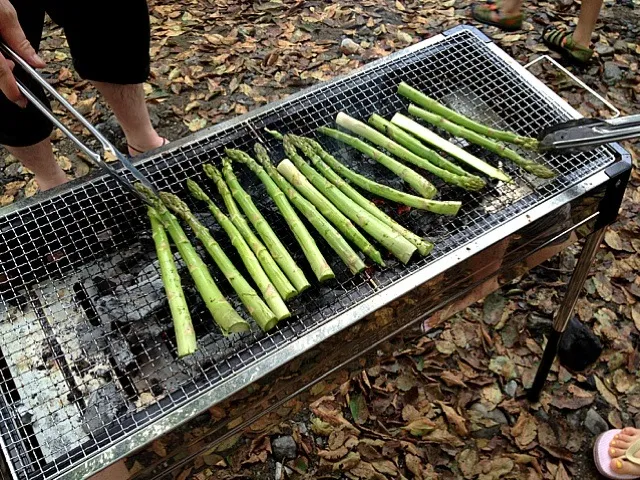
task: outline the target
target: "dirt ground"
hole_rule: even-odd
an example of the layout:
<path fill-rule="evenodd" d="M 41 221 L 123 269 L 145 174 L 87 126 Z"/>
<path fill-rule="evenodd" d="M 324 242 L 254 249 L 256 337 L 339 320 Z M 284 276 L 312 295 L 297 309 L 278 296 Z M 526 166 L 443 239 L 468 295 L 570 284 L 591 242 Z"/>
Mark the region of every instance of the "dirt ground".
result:
<path fill-rule="evenodd" d="M 173 476 L 181 480 L 215 478 L 285 478 L 562 479 L 598 479 L 590 456 L 593 439 L 602 429 L 640 424 L 640 389 L 638 379 L 640 328 L 640 176 L 637 145 L 624 144 L 634 155 L 634 171 L 619 218 L 607 235 L 576 310 L 578 318 L 592 329 L 603 350 L 597 362 L 580 373 L 556 364 L 541 404 L 532 406 L 524 399 L 524 389 L 530 385 L 545 337 L 580 249 L 569 249 L 424 336 L 397 338 L 369 358 L 356 379 L 339 372 L 275 415 L 270 425 L 249 429 L 224 450 L 210 450 Z M 145 86 L 154 123 L 161 134 L 174 140 L 342 73 L 462 23 L 468 23 L 468 0 L 426 1 L 385 0 L 379 1 L 204 1 L 174 2 L 151 0 L 153 74 Z M 639 113 L 640 6 L 628 0 L 606 1 L 594 39 L 597 53 L 587 67 L 569 68 L 624 113 Z M 49 81 L 122 148 L 123 140 L 116 122 L 94 90 L 73 71 L 61 30 L 49 24 L 41 46 Z M 508 34 L 489 27 L 483 30 L 523 65 L 540 54 L 553 54 L 540 42 L 540 32 L 547 24 L 575 25 L 579 1 L 527 2 L 524 29 Z M 610 116 L 608 108 L 546 62 L 531 70 L 586 116 Z M 0 207 L 38 193 L 31 174 L 7 153 L 0 151 Z M 72 178 L 83 178 L 93 167 L 57 132 L 53 141 L 60 164 Z M 147 458 L 152 462 L 180 438 L 173 434 L 150 447 Z"/>

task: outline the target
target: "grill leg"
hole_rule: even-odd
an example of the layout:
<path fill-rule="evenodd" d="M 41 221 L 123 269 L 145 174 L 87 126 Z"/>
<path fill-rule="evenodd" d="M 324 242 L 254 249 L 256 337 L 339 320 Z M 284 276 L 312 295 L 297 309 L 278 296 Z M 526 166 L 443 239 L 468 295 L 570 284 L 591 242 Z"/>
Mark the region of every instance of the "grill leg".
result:
<path fill-rule="evenodd" d="M 553 331 L 549 338 L 532 386 L 528 393 L 529 401 L 537 402 L 556 356 L 561 338 L 568 324 L 577 301 L 585 282 L 594 258 L 603 239 L 606 226 L 591 233 L 586 240 L 567 288 L 566 294 L 553 322 Z"/>

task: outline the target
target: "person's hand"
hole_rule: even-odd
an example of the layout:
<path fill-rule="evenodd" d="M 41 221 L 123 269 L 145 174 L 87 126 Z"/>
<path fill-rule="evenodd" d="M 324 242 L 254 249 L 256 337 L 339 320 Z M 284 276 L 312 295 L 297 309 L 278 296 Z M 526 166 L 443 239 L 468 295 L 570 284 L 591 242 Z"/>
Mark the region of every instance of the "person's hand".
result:
<path fill-rule="evenodd" d="M 16 12 L 9 0 L 0 0 L 0 38 L 17 54 L 33 67 L 44 67 L 45 63 L 37 54 L 27 39 L 18 21 Z M 12 72 L 14 66 L 13 62 L 4 58 L 0 53 L 0 91 L 10 100 L 24 108 L 27 104 L 27 100 L 20 92 L 16 83 Z"/>

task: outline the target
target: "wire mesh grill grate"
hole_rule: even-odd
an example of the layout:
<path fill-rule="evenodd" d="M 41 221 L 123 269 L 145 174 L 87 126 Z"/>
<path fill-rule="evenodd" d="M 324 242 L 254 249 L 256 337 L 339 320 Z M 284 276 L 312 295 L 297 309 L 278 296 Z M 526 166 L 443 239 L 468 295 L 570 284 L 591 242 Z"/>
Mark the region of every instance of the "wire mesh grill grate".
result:
<path fill-rule="evenodd" d="M 319 243 L 337 274 L 334 282 L 315 286 L 290 303 L 294 317 L 265 335 L 254 326 L 251 332 L 224 338 L 218 332 L 192 287 L 185 281 L 201 350 L 182 361 L 176 358 L 175 343 L 143 206 L 108 178 L 100 177 L 57 196 L 0 217 L 0 390 L 0 431 L 11 463 L 20 479 L 52 478 L 133 431 L 150 425 L 154 420 L 258 360 L 419 269 L 610 164 L 615 158 L 608 149 L 602 149 L 561 158 L 544 158 L 561 175 L 551 182 L 541 182 L 505 164 L 501 165 L 515 180 L 514 185 L 491 184 L 482 195 L 465 193 L 436 181 L 442 199 L 462 199 L 464 207 L 458 217 L 451 219 L 415 211 L 400 213 L 387 204 L 385 209 L 407 227 L 437 242 L 432 255 L 403 267 L 386 254 L 387 265 L 353 278 L 320 239 Z M 528 83 L 470 30 L 466 30 L 413 52 L 397 54 L 357 74 L 317 88 L 261 112 L 138 166 L 160 189 L 179 193 L 185 200 L 184 181 L 193 177 L 219 201 L 200 167 L 205 162 L 219 162 L 225 148 L 234 147 L 250 152 L 257 138 L 267 145 L 275 161 L 284 155 L 277 142 L 263 134 L 263 127 L 306 135 L 322 125 L 330 124 L 340 110 L 362 120 L 375 112 L 387 117 L 408 104 L 394 93 L 401 79 L 447 103 L 470 101 L 490 122 L 533 137 L 546 126 L 568 117 L 554 100 Z M 307 265 L 297 244 L 259 183 L 246 169 L 235 167 L 241 181 L 303 268 Z M 321 143 L 344 162 L 388 185 L 404 188 L 397 179 L 350 149 L 322 137 Z M 243 273 L 242 263 L 225 236 L 199 203 L 189 203 Z M 210 269 L 223 292 L 241 314 L 245 311 L 216 267 Z M 494 165 L 502 162 L 470 147 Z"/>

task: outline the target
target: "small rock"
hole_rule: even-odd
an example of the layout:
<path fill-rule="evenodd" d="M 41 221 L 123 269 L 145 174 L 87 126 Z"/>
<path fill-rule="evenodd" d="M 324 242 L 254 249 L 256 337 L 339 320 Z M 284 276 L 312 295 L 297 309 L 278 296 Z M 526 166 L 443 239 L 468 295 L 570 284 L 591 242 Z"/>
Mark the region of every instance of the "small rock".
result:
<path fill-rule="evenodd" d="M 475 438 L 481 438 L 488 439 L 492 438 L 500 432 L 501 425 L 504 425 L 508 424 L 508 420 L 502 411 L 497 408 L 490 411 L 488 409 L 483 403 L 476 403 L 469 408 L 479 413 L 485 418 L 490 419 L 498 424 L 491 427 L 483 428 L 473 432 L 472 435 Z"/>
<path fill-rule="evenodd" d="M 607 84 L 612 85 L 618 82 L 622 79 L 623 72 L 614 62 L 608 61 L 604 65 L 604 79 Z"/>
<path fill-rule="evenodd" d="M 357 53 L 360 49 L 361 48 L 359 44 L 348 38 L 346 38 L 342 40 L 340 48 L 342 53 L 349 55 L 349 54 L 353 54 Z"/>
<path fill-rule="evenodd" d="M 574 317 L 571 319 L 559 345 L 558 356 L 562 365 L 571 370 L 578 371 L 582 371 L 595 362 L 599 357 L 603 348 L 601 343 L 597 336 L 586 326 Z"/>
<path fill-rule="evenodd" d="M 14 178 L 20 176 L 23 172 L 23 168 L 21 164 L 19 163 L 12 163 L 7 166 L 4 171 L 5 176 L 9 178 Z"/>
<path fill-rule="evenodd" d="M 596 409 L 590 408 L 587 413 L 584 422 L 585 427 L 594 435 L 598 435 L 608 429 L 608 425 L 606 421 L 594 410 Z"/>
<path fill-rule="evenodd" d="M 298 425 L 299 432 L 303 435 L 307 435 L 308 433 L 308 429 L 305 423 L 303 422 L 299 422 Z"/>
<path fill-rule="evenodd" d="M 297 445 L 294 439 L 290 436 L 281 436 L 272 441 L 272 449 L 274 456 L 277 460 L 291 459 L 295 459 L 297 455 Z"/>
<path fill-rule="evenodd" d="M 628 49 L 627 43 L 623 40 L 617 40 L 614 44 L 614 49 L 616 53 L 626 53 Z"/>
<path fill-rule="evenodd" d="M 605 43 L 597 43 L 595 46 L 595 50 L 598 54 L 601 57 L 612 56 L 614 52 L 614 47 L 611 46 Z"/>
<path fill-rule="evenodd" d="M 529 315 L 527 323 L 528 330 L 533 334 L 537 336 L 547 335 L 551 329 L 553 324 L 551 319 L 540 315 L 535 313 Z"/>
<path fill-rule="evenodd" d="M 275 480 L 279 480 L 283 478 L 283 467 L 282 463 L 278 462 L 276 462 L 275 467 L 275 472 L 274 476 Z"/>
<path fill-rule="evenodd" d="M 571 412 L 566 415 L 566 419 L 568 424 L 572 427 L 577 429 L 580 425 L 580 416 L 579 412 Z"/>
<path fill-rule="evenodd" d="M 505 385 L 504 389 L 505 393 L 511 397 L 514 397 L 516 393 L 517 389 L 517 382 L 515 380 L 511 380 Z"/>

